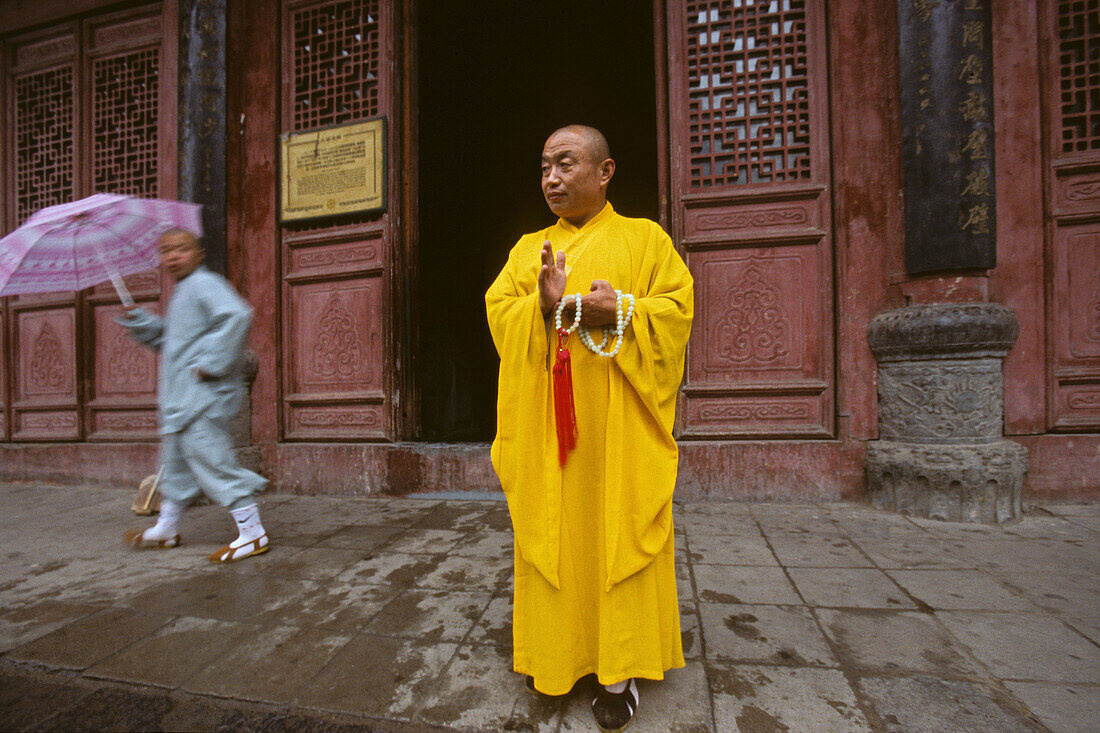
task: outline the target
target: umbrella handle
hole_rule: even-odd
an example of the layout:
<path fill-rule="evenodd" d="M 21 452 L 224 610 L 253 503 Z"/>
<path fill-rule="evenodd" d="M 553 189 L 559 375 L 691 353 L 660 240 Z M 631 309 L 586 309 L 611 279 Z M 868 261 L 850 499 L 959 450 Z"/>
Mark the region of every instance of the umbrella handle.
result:
<path fill-rule="evenodd" d="M 135 304 L 122 278 L 117 272 L 109 271 L 109 276 L 111 281 L 125 308 L 128 309 L 134 308 Z"/>
<path fill-rule="evenodd" d="M 93 243 L 93 250 L 106 271 L 124 307 L 128 310 L 136 306 L 132 298 L 122 278 L 116 270 L 110 266 L 102 254 L 97 245 Z"/>

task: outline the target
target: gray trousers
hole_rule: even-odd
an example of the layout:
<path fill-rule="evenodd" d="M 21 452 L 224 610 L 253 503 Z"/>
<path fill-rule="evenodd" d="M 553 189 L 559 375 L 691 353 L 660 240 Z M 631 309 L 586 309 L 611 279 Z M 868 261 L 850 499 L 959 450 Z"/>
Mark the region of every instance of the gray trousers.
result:
<path fill-rule="evenodd" d="M 255 473 L 240 466 L 233 452 L 231 439 L 226 424 L 201 415 L 181 431 L 162 435 L 161 448 L 161 461 L 163 472 L 158 489 L 163 496 L 178 503 L 187 504 L 204 493 L 211 501 L 231 509 L 239 509 L 254 503 L 254 495 L 263 490 L 267 480 Z"/>

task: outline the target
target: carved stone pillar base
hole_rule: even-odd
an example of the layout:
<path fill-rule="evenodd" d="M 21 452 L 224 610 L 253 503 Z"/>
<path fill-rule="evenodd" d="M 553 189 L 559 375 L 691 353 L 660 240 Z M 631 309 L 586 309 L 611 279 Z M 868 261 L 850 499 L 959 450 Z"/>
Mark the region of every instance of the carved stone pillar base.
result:
<path fill-rule="evenodd" d="M 883 313 L 871 320 L 868 333 L 869 343 L 879 363 L 879 441 L 869 442 L 865 465 L 870 500 L 877 507 L 909 515 L 953 521 L 1000 523 L 1020 516 L 1023 478 L 1027 468 L 1027 450 L 1022 446 L 1003 439 L 1003 385 L 1001 361 L 1016 339 L 1018 328 L 1013 311 L 998 304 L 966 303 L 913 306 Z"/>
<path fill-rule="evenodd" d="M 1021 515 L 1022 510 L 1021 497 L 1023 477 L 1027 469 L 1027 450 L 1019 444 L 1003 440 L 986 444 L 925 445 L 887 441 L 877 441 L 869 445 L 865 465 L 871 502 L 877 508 L 907 515 L 943 520 L 992 524 L 1008 521 Z"/>

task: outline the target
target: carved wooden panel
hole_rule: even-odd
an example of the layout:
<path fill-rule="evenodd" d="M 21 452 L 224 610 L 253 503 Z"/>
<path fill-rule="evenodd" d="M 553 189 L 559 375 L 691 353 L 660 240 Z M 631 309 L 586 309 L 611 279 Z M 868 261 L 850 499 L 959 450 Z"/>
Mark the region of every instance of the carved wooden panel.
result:
<path fill-rule="evenodd" d="M 1054 372 L 1054 408 L 1057 428 L 1080 429 L 1100 425 L 1100 222 L 1085 225 L 1060 227 L 1054 243 L 1053 334 L 1055 347 Z"/>
<path fill-rule="evenodd" d="M 289 225 L 282 227 L 283 433 L 287 439 L 387 440 L 393 437 L 393 389 L 396 358 L 392 325 L 398 318 L 391 298 L 392 256 L 391 205 L 385 212 Z M 376 0 L 283 0 L 283 131 L 299 131 L 389 114 L 393 108 L 393 3 Z M 394 134 L 388 139 L 387 186 L 399 159 L 393 154 L 399 143 Z"/>
<path fill-rule="evenodd" d="M 1052 52 L 1046 55 L 1044 72 L 1049 103 L 1044 108 L 1048 122 L 1047 154 L 1051 170 L 1048 198 L 1052 221 L 1048 247 L 1051 266 L 1047 331 L 1051 349 L 1049 392 L 1050 426 L 1055 429 L 1093 431 L 1100 427 L 1100 75 L 1097 70 L 1097 60 L 1100 56 L 1100 25 L 1096 20 L 1100 11 L 1099 0 L 1046 1 L 1042 10 Z"/>
<path fill-rule="evenodd" d="M 816 244 L 762 248 L 714 249 L 689 252 L 689 262 L 695 277 L 696 319 L 689 351 L 684 425 L 697 435 L 724 435 L 773 433 L 827 435 L 830 422 L 828 385 L 823 378 L 822 350 L 818 339 L 828 316 L 829 303 L 821 296 L 828 293 L 828 282 L 821 274 L 822 251 Z"/>
<path fill-rule="evenodd" d="M 346 280 L 292 283 L 289 294 L 289 336 L 295 347 L 288 352 L 288 400 L 290 408 L 288 431 L 289 437 L 357 437 L 366 434 L 382 436 L 385 430 L 381 407 L 384 397 L 383 366 L 386 358 L 381 320 L 382 310 L 380 278 L 376 276 Z M 320 416 L 327 411 L 332 414 L 331 420 Z"/>
<path fill-rule="evenodd" d="M 6 299 L 0 299 L 0 441 L 6 441 L 10 434 L 8 407 L 9 398 L 8 393 L 8 387 L 9 383 L 8 376 L 10 374 L 7 329 L 8 320 Z"/>
<path fill-rule="evenodd" d="M 46 309 L 16 310 L 13 314 L 15 341 L 13 412 L 15 425 L 12 436 L 18 439 L 72 439 L 80 436 L 79 424 L 76 310 L 72 305 Z"/>
<path fill-rule="evenodd" d="M 703 438 L 770 437 L 827 437 L 833 434 L 834 419 L 832 254 L 824 13 L 820 0 L 788 0 L 778 3 L 749 3 L 736 0 L 671 0 L 668 4 L 671 151 L 685 151 L 672 157 L 669 168 L 673 194 L 672 231 L 694 276 L 696 309 L 680 412 L 680 436 Z"/>
<path fill-rule="evenodd" d="M 156 416 L 157 360 L 155 352 L 140 345 L 130 337 L 125 329 L 112 319 L 123 311 L 119 304 L 92 302 L 90 306 L 92 325 L 88 349 L 92 355 L 91 372 L 93 376 L 87 402 L 89 411 L 89 439 L 151 439 L 156 437 Z"/>

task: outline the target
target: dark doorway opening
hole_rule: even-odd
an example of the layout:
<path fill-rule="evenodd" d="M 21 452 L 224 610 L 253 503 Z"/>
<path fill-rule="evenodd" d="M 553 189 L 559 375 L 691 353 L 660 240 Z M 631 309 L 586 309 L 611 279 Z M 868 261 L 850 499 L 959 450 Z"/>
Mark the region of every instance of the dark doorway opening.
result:
<path fill-rule="evenodd" d="M 570 123 L 591 124 L 605 132 L 618 167 L 608 197 L 619 213 L 658 219 L 658 179 L 653 6 L 637 0 L 600 0 L 441 2 L 423 0 L 417 18 L 419 202 L 418 283 L 414 313 L 419 327 L 414 366 L 420 397 L 419 439 L 431 441 L 488 441 L 494 434 L 498 361 L 485 320 L 483 295 L 505 262 L 510 249 L 522 234 L 547 226 L 555 220 L 543 201 L 539 185 L 539 162 L 543 141 L 553 130 Z"/>

